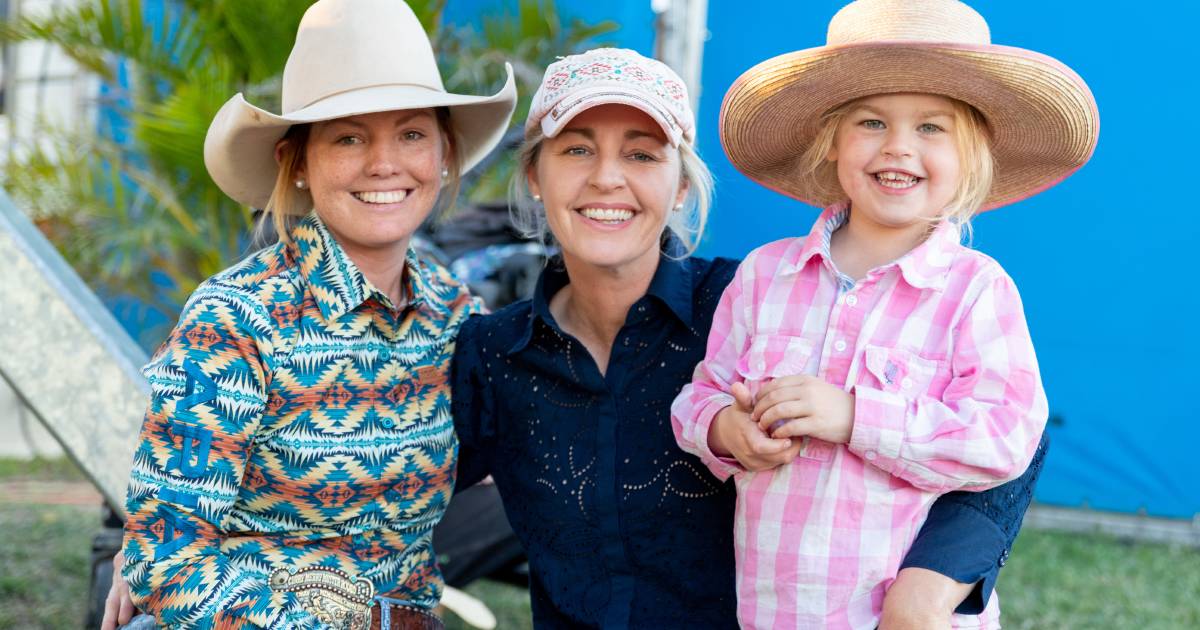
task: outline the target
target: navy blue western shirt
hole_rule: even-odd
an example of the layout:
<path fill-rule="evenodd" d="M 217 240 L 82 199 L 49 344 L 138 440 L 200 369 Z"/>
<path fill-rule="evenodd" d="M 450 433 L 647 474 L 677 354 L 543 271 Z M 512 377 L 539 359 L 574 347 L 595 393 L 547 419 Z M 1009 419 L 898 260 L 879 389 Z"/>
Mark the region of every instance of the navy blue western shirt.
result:
<path fill-rule="evenodd" d="M 646 294 L 632 306 L 612 348 L 607 372 L 602 375 L 585 347 L 559 327 L 548 308 L 552 296 L 570 281 L 560 263 L 551 263 L 539 280 L 534 297 L 487 316 L 470 318 L 460 330 L 453 366 L 452 404 L 461 447 L 457 487 L 465 488 L 491 473 L 511 524 L 529 556 L 533 621 L 537 628 L 736 628 L 732 531 L 735 496 L 732 484 L 718 482 L 697 459 L 677 448 L 670 423 L 670 405 L 703 356 L 713 312 L 738 263 L 730 259 L 671 259 L 664 256 Z M 1020 523 L 1041 458 L 1024 477 L 991 491 L 939 500 L 913 548 L 906 566 L 922 566 L 979 586 L 960 612 L 982 607 Z"/>

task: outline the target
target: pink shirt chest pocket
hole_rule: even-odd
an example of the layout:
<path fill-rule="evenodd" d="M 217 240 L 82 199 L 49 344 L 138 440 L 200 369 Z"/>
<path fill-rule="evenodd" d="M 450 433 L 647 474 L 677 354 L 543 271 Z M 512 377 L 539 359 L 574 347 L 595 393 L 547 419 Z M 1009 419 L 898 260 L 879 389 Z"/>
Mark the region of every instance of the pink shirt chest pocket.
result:
<path fill-rule="evenodd" d="M 864 367 L 858 380 L 859 385 L 873 388 L 898 395 L 909 400 L 927 395 L 939 399 L 952 377 L 947 362 L 926 358 L 902 349 L 873 346 L 868 346 L 864 349 L 863 362 Z"/>
<path fill-rule="evenodd" d="M 738 363 L 737 370 L 755 398 L 761 386 L 771 379 L 800 374 L 816 374 L 816 364 L 813 355 L 814 343 L 805 337 L 774 334 L 761 334 L 753 336 L 749 347 Z"/>
<path fill-rule="evenodd" d="M 739 361 L 737 369 L 751 393 L 752 397 L 757 400 L 760 388 L 772 379 L 802 374 L 817 375 L 820 357 L 816 354 L 814 342 L 804 337 L 776 334 L 760 334 L 754 336 L 746 353 Z M 822 461 L 828 461 L 833 457 L 834 445 L 817 439 L 806 437 L 804 446 L 799 454 L 800 457 Z"/>

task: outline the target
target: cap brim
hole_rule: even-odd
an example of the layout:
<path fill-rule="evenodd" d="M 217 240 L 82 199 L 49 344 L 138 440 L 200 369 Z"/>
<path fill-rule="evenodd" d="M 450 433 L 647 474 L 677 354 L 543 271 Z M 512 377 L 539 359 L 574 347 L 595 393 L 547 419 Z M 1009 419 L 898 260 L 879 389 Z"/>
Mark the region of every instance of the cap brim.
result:
<path fill-rule="evenodd" d="M 451 122 L 460 143 L 459 150 L 464 173 L 474 167 L 499 143 L 508 127 L 517 99 L 512 67 L 505 63 L 507 76 L 504 86 L 492 96 L 459 95 L 413 85 L 387 85 L 368 87 L 334 95 L 286 115 L 276 115 L 249 104 L 240 93 L 231 98 L 216 114 L 206 136 L 204 151 L 205 163 L 211 177 L 227 195 L 239 202 L 255 208 L 263 208 L 271 196 L 278 170 L 274 155 L 276 144 L 292 125 L 318 122 L 351 116 L 386 111 L 440 107 L 449 108 Z"/>
<path fill-rule="evenodd" d="M 904 42 L 874 42 L 867 44 L 815 48 L 782 55 L 759 64 L 742 75 L 727 92 L 721 108 L 719 132 L 723 148 L 736 168 L 758 183 L 812 205 L 823 206 L 836 201 L 807 188 L 800 176 L 800 158 L 818 133 L 822 115 L 841 104 L 862 97 L 891 93 L 931 93 L 951 97 L 972 105 L 982 113 L 991 129 L 996 178 L 982 209 L 990 209 L 1018 201 L 1057 184 L 1085 164 L 1095 150 L 1099 129 L 1099 115 L 1093 96 L 1084 81 L 1069 68 L 1049 56 L 1013 47 Z"/>
<path fill-rule="evenodd" d="M 677 147 L 682 140 L 686 139 L 682 129 L 669 113 L 657 106 L 648 98 L 629 88 L 616 83 L 599 85 L 570 93 L 570 103 L 557 105 L 541 119 L 540 124 L 544 137 L 554 137 L 575 117 L 587 110 L 601 105 L 612 104 L 624 105 L 635 108 L 647 114 L 661 127 L 671 146 Z"/>

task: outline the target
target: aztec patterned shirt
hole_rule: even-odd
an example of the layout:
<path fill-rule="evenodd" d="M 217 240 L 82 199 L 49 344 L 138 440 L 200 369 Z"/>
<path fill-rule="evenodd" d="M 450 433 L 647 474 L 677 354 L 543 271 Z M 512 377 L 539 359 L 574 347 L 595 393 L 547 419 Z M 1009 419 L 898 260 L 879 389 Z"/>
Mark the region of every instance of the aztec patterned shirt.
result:
<path fill-rule="evenodd" d="M 314 213 L 294 227 L 291 246 L 277 243 L 203 283 L 190 298 L 169 338 L 144 371 L 154 391 L 135 455 L 128 496 L 124 572 L 136 603 L 167 627 L 310 628 L 333 621 L 339 607 L 363 607 L 373 595 L 391 595 L 424 607 L 434 607 L 442 589 L 430 535 L 452 493 L 457 447 L 451 419 L 447 375 L 458 326 L 481 307 L 447 271 L 407 254 L 405 279 L 409 302 L 399 310 L 362 275 Z"/>

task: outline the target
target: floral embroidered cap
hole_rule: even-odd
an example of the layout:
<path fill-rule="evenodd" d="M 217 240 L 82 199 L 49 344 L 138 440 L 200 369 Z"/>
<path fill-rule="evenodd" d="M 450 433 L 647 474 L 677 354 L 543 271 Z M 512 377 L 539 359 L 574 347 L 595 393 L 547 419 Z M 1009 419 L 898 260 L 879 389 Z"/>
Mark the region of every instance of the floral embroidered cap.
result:
<path fill-rule="evenodd" d="M 542 82 L 534 96 L 525 128 L 527 138 L 540 122 L 543 135 L 554 138 L 568 121 L 583 111 L 601 104 L 623 104 L 643 110 L 662 127 L 672 146 L 677 147 L 681 141 L 693 142 L 695 123 L 686 86 L 682 79 L 665 64 L 627 49 L 601 48 L 561 58 L 547 68 Z"/>

